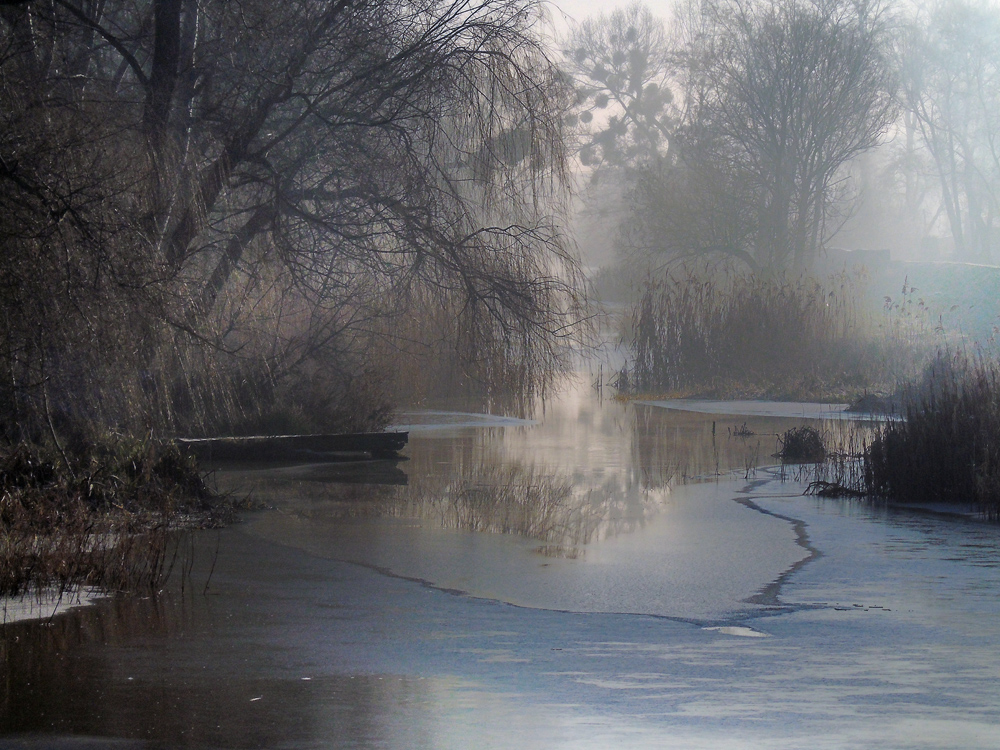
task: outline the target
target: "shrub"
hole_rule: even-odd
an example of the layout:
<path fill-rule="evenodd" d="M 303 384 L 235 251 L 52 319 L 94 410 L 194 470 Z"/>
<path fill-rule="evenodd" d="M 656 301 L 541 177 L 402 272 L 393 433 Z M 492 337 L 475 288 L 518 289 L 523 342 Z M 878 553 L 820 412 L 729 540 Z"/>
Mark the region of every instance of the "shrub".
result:
<path fill-rule="evenodd" d="M 826 450 L 821 433 L 813 427 L 803 426 L 787 430 L 779 439 L 781 445 L 779 454 L 783 461 L 795 463 L 817 462 L 823 461 L 826 455 Z"/>
<path fill-rule="evenodd" d="M 177 446 L 110 436 L 89 448 L 66 449 L 53 446 L 21 443 L 0 448 L 0 596 L 22 594 L 55 586 L 61 590 L 81 586 L 94 586 L 109 590 L 155 590 L 161 582 L 171 536 L 182 514 L 207 521 L 211 495 L 192 460 L 180 453 Z"/>

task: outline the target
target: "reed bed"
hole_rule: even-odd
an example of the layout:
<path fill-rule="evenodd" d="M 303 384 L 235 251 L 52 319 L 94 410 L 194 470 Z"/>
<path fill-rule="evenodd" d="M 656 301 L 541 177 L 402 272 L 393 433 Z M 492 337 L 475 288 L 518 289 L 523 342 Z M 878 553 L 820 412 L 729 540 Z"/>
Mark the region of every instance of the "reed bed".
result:
<path fill-rule="evenodd" d="M 780 447 L 778 454 L 784 462 L 795 463 L 822 462 L 826 456 L 826 448 L 822 433 L 818 430 L 809 426 L 801 426 L 785 431 L 779 438 Z"/>
<path fill-rule="evenodd" d="M 922 376 L 900 389 L 901 413 L 886 416 L 873 427 L 855 426 L 815 468 L 808 492 L 822 496 L 859 498 L 902 505 L 941 506 L 976 510 L 989 520 L 1000 521 L 1000 362 L 983 355 L 970 356 L 952 351 L 942 351 L 926 366 Z"/>
<path fill-rule="evenodd" d="M 884 422 L 837 422 L 835 433 L 824 432 L 824 455 L 821 461 L 810 465 L 798 478 L 810 482 L 806 493 L 824 497 L 861 499 L 870 497 L 865 479 L 864 464 L 865 451 L 884 426 Z"/>
<path fill-rule="evenodd" d="M 867 390 L 893 391 L 897 383 L 916 372 L 928 349 L 929 330 L 911 325 L 915 315 L 904 285 L 902 303 L 888 301 L 884 310 L 874 312 L 865 301 L 865 275 L 841 273 L 822 279 L 792 275 L 750 276 L 725 268 L 704 267 L 675 270 L 649 283 L 632 312 L 630 323 L 631 362 L 619 379 L 620 389 L 632 393 L 788 399 L 849 399 Z"/>
<path fill-rule="evenodd" d="M 110 437 L 84 452 L 67 452 L 61 448 L 20 443 L 0 449 L 0 597 L 95 587 L 105 591 L 156 591 L 169 571 L 171 551 L 176 545 L 175 533 L 182 524 L 207 524 L 213 517 L 209 502 L 212 497 L 194 463 L 172 445 Z"/>
<path fill-rule="evenodd" d="M 865 449 L 863 467 L 866 493 L 872 496 L 898 502 L 974 506 L 991 519 L 1000 521 L 1000 362 L 981 355 L 970 358 L 962 353 L 942 352 L 927 367 L 922 378 L 904 392 L 904 419 L 889 420 Z"/>

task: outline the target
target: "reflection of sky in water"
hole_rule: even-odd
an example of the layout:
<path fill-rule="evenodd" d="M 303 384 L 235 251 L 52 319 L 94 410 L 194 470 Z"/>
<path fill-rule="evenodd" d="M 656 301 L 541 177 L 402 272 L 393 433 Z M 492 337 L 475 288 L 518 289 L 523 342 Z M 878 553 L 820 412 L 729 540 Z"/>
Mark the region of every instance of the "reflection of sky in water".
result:
<path fill-rule="evenodd" d="M 422 410 L 420 411 L 404 411 L 397 415 L 397 423 L 386 429 L 412 432 L 456 430 L 464 428 L 485 428 L 522 426 L 536 424 L 533 420 L 479 413 L 442 411 L 438 410 Z"/>
<path fill-rule="evenodd" d="M 257 518 L 254 533 L 323 555 L 358 562 L 449 589 L 526 606 L 580 612 L 631 612 L 710 620 L 757 607 L 745 602 L 805 555 L 788 523 L 732 502 L 746 480 L 735 481 L 727 471 L 737 466 L 741 474 L 772 450 L 775 432 L 790 420 L 756 419 L 751 438 L 731 438 L 728 422 L 715 423 L 701 415 L 600 400 L 582 377 L 556 398 L 540 405 L 533 421 L 480 418 L 480 426 L 469 426 L 470 413 L 412 412 L 406 418 L 453 429 L 413 431 L 403 467 L 410 479 L 406 487 L 385 489 L 365 500 L 338 498 L 339 487 L 316 485 L 291 487 L 265 472 L 257 477 L 259 494 L 265 486 L 284 512 Z M 726 473 L 725 481 L 672 488 L 682 477 Z"/>
<path fill-rule="evenodd" d="M 804 419 L 827 420 L 868 421 L 884 419 L 884 417 L 867 413 L 846 411 L 848 404 L 836 404 L 762 401 L 756 400 L 718 401 L 698 399 L 641 400 L 636 403 L 661 408 L 707 414 L 753 417 L 782 417 Z"/>

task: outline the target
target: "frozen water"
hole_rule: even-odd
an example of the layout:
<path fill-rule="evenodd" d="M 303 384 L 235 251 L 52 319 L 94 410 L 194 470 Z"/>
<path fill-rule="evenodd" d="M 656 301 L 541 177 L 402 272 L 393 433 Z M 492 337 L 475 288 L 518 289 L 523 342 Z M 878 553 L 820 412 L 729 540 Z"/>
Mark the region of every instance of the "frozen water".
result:
<path fill-rule="evenodd" d="M 85 588 L 61 592 L 57 591 L 36 592 L 17 597 L 0 597 L 0 624 L 36 620 L 48 620 L 77 607 L 84 607 L 94 603 L 106 595 L 95 589 Z"/>
<path fill-rule="evenodd" d="M 319 479 L 286 472 L 231 473 L 277 506 L 222 532 L 202 532 L 186 588 L 154 599 L 111 599 L 40 622 L 0 627 L 0 746 L 23 748 L 108 746 L 283 748 L 595 748 L 740 749 L 997 748 L 1000 740 L 1000 542 L 996 527 L 979 521 L 802 496 L 804 484 L 762 467 L 774 434 L 800 423 L 803 417 L 749 416 L 737 439 L 723 418 L 654 407 L 603 403 L 582 388 L 538 416 L 538 424 L 472 424 L 414 434 L 408 452 L 409 487 L 366 487 L 346 496 Z"/>
<path fill-rule="evenodd" d="M 545 556 L 538 541 L 513 536 L 436 528 L 427 520 L 368 519 L 327 524 L 314 522 L 304 528 L 296 513 L 274 514 L 257 517 L 249 530 L 270 540 L 300 547 L 314 554 L 361 563 L 405 577 L 429 582 L 436 586 L 522 606 L 568 611 L 648 614 L 694 620 L 713 620 L 760 608 L 746 601 L 807 554 L 798 544 L 790 524 L 732 502 L 745 481 L 695 484 L 674 491 L 657 514 L 633 531 L 579 547 L 573 557 Z"/>
<path fill-rule="evenodd" d="M 707 414 L 761 417 L 775 417 L 817 420 L 834 420 L 867 421 L 884 419 L 883 416 L 864 413 L 846 411 L 849 404 L 839 404 L 796 402 L 785 402 L 750 400 L 735 400 L 725 401 L 701 399 L 670 399 L 666 400 L 648 400 L 636 402 L 648 406 Z"/>

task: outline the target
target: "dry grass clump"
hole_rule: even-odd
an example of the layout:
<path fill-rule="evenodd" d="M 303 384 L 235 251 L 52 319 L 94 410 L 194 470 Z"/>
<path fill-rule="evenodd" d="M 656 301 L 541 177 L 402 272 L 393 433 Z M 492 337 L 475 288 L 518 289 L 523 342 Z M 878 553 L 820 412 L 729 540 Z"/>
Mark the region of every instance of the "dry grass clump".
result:
<path fill-rule="evenodd" d="M 904 393 L 904 420 L 889 420 L 865 449 L 863 461 L 865 489 L 870 496 L 906 503 L 950 503 L 976 506 L 991 519 L 1000 519 L 1000 362 L 980 356 L 971 359 L 961 354 L 945 352 L 939 354 L 926 369 L 922 378 Z"/>
<path fill-rule="evenodd" d="M 22 443 L 0 447 L 0 595 L 22 595 L 55 587 L 62 591 L 81 586 L 92 586 L 111 591 L 156 589 L 161 582 L 172 532 L 183 514 L 199 514 L 206 519 L 210 494 L 193 462 L 172 445 L 110 437 L 94 448 L 70 450 Z"/>
<path fill-rule="evenodd" d="M 799 400 L 849 397 L 866 389 L 891 389 L 917 365 L 922 351 L 910 329 L 891 320 L 885 322 L 864 306 L 864 277 L 841 274 L 822 280 L 804 276 L 749 276 L 730 269 L 683 269 L 651 282 L 633 310 L 631 325 L 632 362 L 622 381 L 631 392 L 724 397 L 760 397 Z M 903 315 L 897 308 L 886 309 L 886 316 Z"/>
<path fill-rule="evenodd" d="M 780 445 L 779 455 L 783 461 L 796 463 L 817 462 L 823 461 L 826 456 L 826 449 L 822 434 L 816 429 L 807 425 L 787 430 L 783 435 L 779 437 Z"/>

